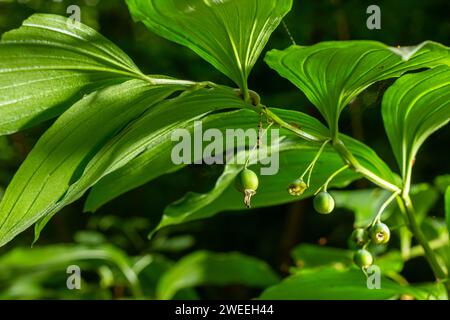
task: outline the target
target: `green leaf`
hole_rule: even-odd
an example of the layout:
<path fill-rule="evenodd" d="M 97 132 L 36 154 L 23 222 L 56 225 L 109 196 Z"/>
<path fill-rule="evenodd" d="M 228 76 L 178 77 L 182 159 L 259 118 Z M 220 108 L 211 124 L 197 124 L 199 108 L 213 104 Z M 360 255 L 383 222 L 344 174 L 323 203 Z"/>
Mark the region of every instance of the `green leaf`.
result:
<path fill-rule="evenodd" d="M 447 188 L 445 194 L 445 210 L 446 222 L 449 234 L 450 234 L 450 186 L 448 187 Z"/>
<path fill-rule="evenodd" d="M 444 194 L 448 186 L 450 186 L 450 174 L 446 174 L 446 175 L 437 176 L 434 180 L 434 184 L 441 193 Z"/>
<path fill-rule="evenodd" d="M 380 189 L 368 189 L 364 190 L 338 191 L 332 192 L 336 203 L 336 207 L 343 208 L 353 211 L 355 215 L 355 219 L 354 226 L 356 227 L 365 228 L 372 222 L 383 203 L 389 198 L 390 194 L 388 191 Z M 383 219 L 388 218 L 393 211 L 394 207 L 390 205 L 385 211 L 383 215 Z"/>
<path fill-rule="evenodd" d="M 130 122 L 134 120 L 153 105 L 183 87 L 178 85 L 170 85 L 152 86 L 141 80 L 131 80 L 122 84 L 116 85 L 91 94 L 81 100 L 64 113 L 40 139 L 21 166 L 8 187 L 0 205 L 0 246 L 8 242 L 16 235 L 53 210 L 55 205 L 65 194 L 68 190 L 70 185 L 79 178 L 83 169 L 96 151 Z"/>
<path fill-rule="evenodd" d="M 301 89 L 312 103 L 318 108 L 330 127 L 332 134 L 336 134 L 338 130 L 338 121 L 341 112 L 358 94 L 375 82 L 382 80 L 400 76 L 407 71 L 428 67 L 432 67 L 442 64 L 450 65 L 449 49 L 442 45 L 431 42 L 425 42 L 415 47 L 395 48 L 389 47 L 381 43 L 373 41 L 333 41 L 324 42 L 311 46 L 292 46 L 283 51 L 273 50 L 268 53 L 265 59 L 268 65 Z"/>
<path fill-rule="evenodd" d="M 4 34 L 0 43 L 0 135 L 12 133 L 35 124 L 54 117 L 65 111 L 68 107 L 88 93 L 111 84 L 116 84 L 134 78 L 145 78 L 128 56 L 108 40 L 89 27 L 61 16 L 46 14 L 35 14 L 23 22 L 22 27 Z"/>
<path fill-rule="evenodd" d="M 151 0 L 147 1 L 133 0 L 127 0 L 128 7 L 134 19 L 143 22 L 149 29 L 163 37 L 188 47 L 230 78 L 241 88 L 247 88 L 247 77 L 272 33 L 292 6 L 292 0 L 228 0 L 224 1 L 206 0 Z"/>
<path fill-rule="evenodd" d="M 40 221 L 35 230 L 37 237 L 42 229 L 52 216 L 66 205 L 80 198 L 85 192 L 102 178 L 124 166 L 144 152 L 150 152 L 153 157 L 157 159 L 161 156 L 167 156 L 165 165 L 158 167 L 151 168 L 151 173 L 154 177 L 175 169 L 170 156 L 173 144 L 171 137 L 174 130 L 186 127 L 195 120 L 199 120 L 207 114 L 222 109 L 245 108 L 246 105 L 233 89 L 225 87 L 218 87 L 213 89 L 201 88 L 183 93 L 177 97 L 163 101 L 157 104 L 158 100 L 153 101 L 156 105 L 143 114 L 139 118 L 132 122 L 98 148 L 91 158 L 87 160 L 82 170 L 82 175 L 67 188 L 67 192 L 61 200 L 53 205 L 46 211 L 44 219 Z M 148 99 L 155 99 L 150 95 Z"/>
<path fill-rule="evenodd" d="M 238 253 L 215 253 L 204 251 L 197 251 L 183 258 L 179 261 L 167 272 L 163 275 L 158 284 L 157 291 L 157 298 L 166 300 L 170 299 L 181 289 L 205 285 L 211 285 L 222 286 L 239 284 L 257 288 L 264 288 L 278 282 L 279 278 L 266 263 L 255 258 Z"/>
<path fill-rule="evenodd" d="M 302 268 L 311 268 L 327 266 L 346 266 L 352 264 L 352 253 L 348 250 L 337 248 L 328 247 L 309 244 L 300 244 L 291 251 L 291 255 L 294 260 L 297 267 Z"/>
<path fill-rule="evenodd" d="M 7 280 L 16 277 L 21 273 L 27 274 L 43 270 L 60 272 L 70 265 L 81 261 L 92 260 L 98 260 L 109 264 L 118 268 L 125 278 L 129 282 L 132 287 L 139 287 L 137 273 L 133 270 L 131 261 L 124 252 L 112 246 L 107 245 L 92 247 L 77 245 L 52 245 L 48 246 L 31 248 L 16 248 L 1 256 L 0 259 L 0 280 Z"/>
<path fill-rule="evenodd" d="M 259 298 L 265 300 L 326 300 L 330 299 L 347 300 L 364 300 L 387 299 L 395 298 L 405 294 L 411 295 L 419 299 L 426 299 L 429 293 L 422 289 L 409 286 L 402 286 L 384 277 L 381 278 L 381 289 L 368 289 L 366 281 L 366 276 L 359 270 L 338 270 L 331 268 L 326 269 L 311 269 L 303 271 L 287 278 L 279 284 L 265 290 Z"/>
<path fill-rule="evenodd" d="M 159 140 L 158 146 L 153 145 L 123 166 L 105 176 L 93 187 L 85 207 L 88 211 L 93 211 L 117 196 L 146 183 L 161 175 L 181 168 L 182 166 L 174 165 L 170 159 L 170 153 L 175 143 L 171 141 L 167 132 L 168 137 Z M 291 132 L 281 129 L 281 146 L 282 150 L 280 163 L 281 169 L 280 173 L 275 176 L 261 176 L 261 187 L 254 199 L 253 206 L 258 207 L 274 205 L 299 200 L 287 193 L 286 188 L 306 167 L 314 156 L 318 149 L 318 145 L 300 139 Z M 184 197 L 166 209 L 164 218 L 159 227 L 209 217 L 218 212 L 229 210 L 244 210 L 241 194 L 237 192 L 233 186 L 234 177 L 242 169 L 238 166 L 229 165 L 225 170 L 216 187 L 206 194 L 189 193 Z M 246 110 L 241 110 L 207 115 L 197 120 L 202 120 L 203 129 L 216 128 L 223 132 L 227 129 L 240 128 L 244 130 L 254 128 L 258 120 L 258 116 L 253 112 Z M 378 156 L 369 148 L 363 144 L 345 136 L 341 137 L 359 160 L 382 176 L 392 176 L 390 170 Z M 332 172 L 343 165 L 342 159 L 328 146 L 319 161 L 312 179 L 312 187 L 304 196 L 310 196 L 326 179 Z M 320 122 L 309 116 L 298 112 L 279 109 L 271 109 L 288 122 L 299 124 L 308 134 L 323 135 L 328 131 Z M 333 185 L 341 187 L 360 177 L 348 169 L 335 180 Z M 192 133 L 193 127 L 192 120 L 178 124 L 176 128 L 185 128 Z M 183 110 L 190 108 L 179 108 Z"/>
<path fill-rule="evenodd" d="M 416 155 L 420 147 L 429 136 L 450 121 L 450 66 L 440 66 L 420 73 L 407 75 L 397 80 L 385 93 L 382 104 L 382 113 L 386 131 L 397 161 L 402 173 L 403 179 L 409 179 Z"/>
<path fill-rule="evenodd" d="M 115 197 L 150 181 L 161 174 L 168 173 L 183 167 L 174 165 L 170 158 L 170 153 L 172 149 L 178 142 L 172 142 L 169 137 L 160 141 L 158 153 L 153 149 L 148 149 L 126 165 L 103 178 L 92 190 L 86 205 L 86 209 L 90 211 L 95 210 L 102 205 Z M 210 128 L 214 128 L 219 130 L 225 134 L 227 129 L 242 129 L 244 130 L 256 128 L 259 118 L 257 114 L 251 111 L 245 110 L 237 110 L 239 111 L 224 112 L 208 115 L 198 119 L 202 121 L 202 126 L 204 131 Z M 316 119 L 294 112 L 289 112 L 279 109 L 276 112 L 283 115 L 288 121 L 299 123 L 310 133 L 321 135 L 327 130 Z M 176 128 L 184 128 L 192 133 L 194 129 L 192 120 L 185 123 L 179 124 Z M 295 139 L 295 143 L 303 141 L 298 139 L 291 133 L 283 130 L 283 134 Z"/>

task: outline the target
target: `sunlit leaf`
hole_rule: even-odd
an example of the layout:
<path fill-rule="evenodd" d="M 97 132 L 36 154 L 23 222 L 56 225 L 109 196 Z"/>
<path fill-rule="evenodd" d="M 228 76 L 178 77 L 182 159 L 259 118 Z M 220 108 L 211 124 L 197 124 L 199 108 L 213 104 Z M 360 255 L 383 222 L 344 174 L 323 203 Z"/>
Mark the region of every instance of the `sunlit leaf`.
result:
<path fill-rule="evenodd" d="M 272 33 L 292 6 L 292 0 L 162 0 L 150 0 L 146 1 L 134 0 L 126 0 L 128 6 L 135 20 L 141 21 L 152 31 L 170 40 L 186 46 L 194 51 L 234 81 L 242 88 L 246 88 L 248 75 Z"/>
<path fill-rule="evenodd" d="M 426 299 L 429 294 L 426 290 L 409 286 L 402 286 L 386 278 L 381 277 L 381 289 L 368 289 L 366 276 L 359 270 L 354 269 L 348 270 L 338 270 L 330 268 L 328 269 L 311 269 L 303 271 L 287 278 L 280 283 L 265 290 L 259 298 L 265 300 L 322 300 L 334 299 L 345 300 L 372 300 L 398 298 L 400 296 L 406 294 L 411 295 L 419 299 Z"/>

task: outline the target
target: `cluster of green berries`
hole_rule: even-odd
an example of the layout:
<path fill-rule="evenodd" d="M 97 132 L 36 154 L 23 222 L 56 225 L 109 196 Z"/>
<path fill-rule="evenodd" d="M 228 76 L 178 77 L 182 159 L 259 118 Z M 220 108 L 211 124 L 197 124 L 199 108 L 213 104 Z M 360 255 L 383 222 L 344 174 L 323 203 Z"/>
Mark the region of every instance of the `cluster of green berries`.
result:
<path fill-rule="evenodd" d="M 387 244 L 390 239 L 390 231 L 387 225 L 381 222 L 378 222 L 372 226 L 371 226 L 369 230 L 361 228 L 355 229 L 352 234 L 351 237 L 352 242 L 359 248 L 354 254 L 353 259 L 354 263 L 361 268 L 366 268 L 372 265 L 374 260 L 372 254 L 364 248 L 371 242 L 378 245 L 381 244 Z"/>

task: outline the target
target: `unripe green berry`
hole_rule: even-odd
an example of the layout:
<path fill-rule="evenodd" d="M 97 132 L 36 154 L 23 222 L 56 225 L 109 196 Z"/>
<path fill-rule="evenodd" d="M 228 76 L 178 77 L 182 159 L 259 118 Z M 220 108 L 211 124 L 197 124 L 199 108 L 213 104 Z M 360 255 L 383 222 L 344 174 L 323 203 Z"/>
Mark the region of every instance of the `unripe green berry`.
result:
<path fill-rule="evenodd" d="M 259 185 L 259 181 L 258 177 L 255 172 L 249 169 L 244 169 L 239 175 L 236 180 L 236 187 L 240 192 L 244 193 L 244 203 L 247 207 L 251 207 L 251 197 L 256 194 L 256 190 L 257 190 Z"/>
<path fill-rule="evenodd" d="M 323 191 L 316 195 L 316 196 L 313 201 L 314 209 L 319 213 L 324 214 L 328 214 L 332 212 L 334 208 L 335 204 L 335 202 L 333 198 L 328 192 L 324 191 Z"/>
<path fill-rule="evenodd" d="M 352 242 L 358 246 L 359 247 L 363 247 L 369 240 L 369 235 L 367 231 L 365 229 L 361 228 L 357 228 L 352 232 L 351 237 Z"/>
<path fill-rule="evenodd" d="M 379 222 L 378 222 L 370 229 L 370 233 L 373 243 L 378 244 L 387 244 L 390 238 L 390 231 L 387 225 L 383 223 Z"/>
<path fill-rule="evenodd" d="M 290 195 L 295 196 L 299 196 L 303 194 L 304 192 L 308 187 L 306 183 L 301 178 L 293 181 L 288 187 L 288 191 Z"/>
<path fill-rule="evenodd" d="M 361 268 L 366 268 L 372 265 L 373 263 L 373 258 L 372 254 L 368 251 L 364 249 L 360 249 L 354 253 L 353 260 L 355 264 Z"/>

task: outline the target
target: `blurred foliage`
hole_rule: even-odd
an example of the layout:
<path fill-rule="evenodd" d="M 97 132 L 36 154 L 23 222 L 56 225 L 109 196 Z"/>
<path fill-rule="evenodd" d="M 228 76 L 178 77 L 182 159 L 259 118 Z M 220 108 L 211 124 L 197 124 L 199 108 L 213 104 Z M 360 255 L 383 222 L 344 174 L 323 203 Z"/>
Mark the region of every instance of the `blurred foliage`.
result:
<path fill-rule="evenodd" d="M 66 208 L 52 220 L 33 249 L 31 229 L 0 250 L 0 299 L 18 299 L 51 298 L 74 299 L 175 298 L 185 299 L 206 298 L 253 298 L 260 295 L 263 288 L 276 283 L 278 275 L 289 276 L 287 280 L 264 291 L 261 298 L 328 298 L 330 293 L 315 290 L 338 278 L 352 297 L 363 298 L 355 283 L 360 283 L 363 275 L 352 268 L 348 240 L 354 224 L 359 225 L 376 213 L 376 206 L 386 195 L 363 180 L 351 185 L 358 191 L 339 191 L 335 193 L 339 210 L 329 217 L 314 214 L 310 200 L 237 213 L 225 212 L 213 218 L 164 229 L 149 241 L 146 234 L 159 220 L 165 207 L 189 191 L 204 192 L 210 189 L 221 172 L 220 166 L 192 166 L 158 179 L 120 197 L 93 214 L 82 214 L 82 200 Z M 284 21 L 297 44 L 311 44 L 326 40 L 369 39 L 382 41 L 390 45 L 413 45 L 425 40 L 432 40 L 446 44 L 450 38 L 449 4 L 447 0 L 401 0 L 395 1 L 327 0 L 315 1 L 294 1 L 294 8 Z M 133 23 L 123 0 L 72 0 L 69 5 L 80 5 L 83 23 L 95 28 L 129 54 L 144 73 L 163 74 L 196 80 L 207 80 L 232 85 L 229 81 L 191 51 L 148 32 L 143 25 Z M 450 163 L 447 159 L 450 134 L 448 127 L 435 134 L 425 145 L 415 164 L 413 199 L 421 217 L 423 229 L 433 246 L 442 251 L 446 266 L 450 267 L 450 250 L 445 233 L 444 202 L 443 195 L 449 184 Z M 385 218 L 395 222 L 394 250 L 388 252 L 382 247 L 373 248 L 380 266 L 386 269 L 390 293 L 384 297 L 411 295 L 417 298 L 438 297 L 443 294 L 438 286 L 415 286 L 406 291 L 397 284 L 406 282 L 430 282 L 434 277 L 424 261 L 421 250 L 413 241 L 394 203 Z M 343 115 L 341 128 L 344 132 L 364 141 L 375 149 L 392 168 L 397 168 L 382 125 L 380 110 L 381 97 L 391 80 L 374 85 L 356 99 Z M 260 94 L 265 104 L 279 107 L 296 109 L 319 116 L 303 94 L 286 80 L 279 77 L 260 58 L 250 79 L 250 86 Z M 7 137 L 0 137 L 0 195 L 27 154 L 50 123 Z M 68 1 L 34 0 L 0 0 L 0 34 L 17 26 L 35 11 L 67 15 Z M 371 4 L 379 4 L 382 14 L 382 30 L 366 29 L 366 7 Z M 67 266 L 74 263 L 82 268 L 82 290 L 66 289 Z M 266 49 L 288 47 L 292 42 L 282 25 L 274 34 Z"/>

